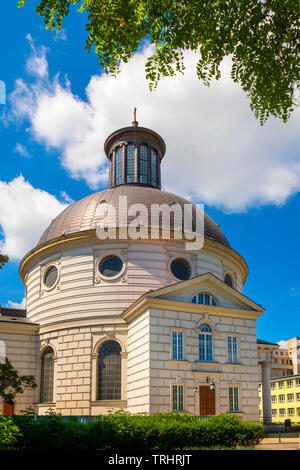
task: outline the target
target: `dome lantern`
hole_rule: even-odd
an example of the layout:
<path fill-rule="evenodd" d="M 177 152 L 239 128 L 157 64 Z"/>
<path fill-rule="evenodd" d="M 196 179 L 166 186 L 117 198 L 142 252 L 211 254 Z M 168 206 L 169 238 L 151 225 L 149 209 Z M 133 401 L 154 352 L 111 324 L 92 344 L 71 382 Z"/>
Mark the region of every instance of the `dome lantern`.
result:
<path fill-rule="evenodd" d="M 106 140 L 104 145 L 104 149 L 109 161 L 109 188 L 128 184 L 154 187 L 161 190 L 161 171 L 160 169 L 161 161 L 165 154 L 166 146 L 164 141 L 159 134 L 150 129 L 138 126 L 136 118 L 136 108 L 134 108 L 134 119 L 131 127 L 127 127 L 119 129 L 112 133 Z"/>

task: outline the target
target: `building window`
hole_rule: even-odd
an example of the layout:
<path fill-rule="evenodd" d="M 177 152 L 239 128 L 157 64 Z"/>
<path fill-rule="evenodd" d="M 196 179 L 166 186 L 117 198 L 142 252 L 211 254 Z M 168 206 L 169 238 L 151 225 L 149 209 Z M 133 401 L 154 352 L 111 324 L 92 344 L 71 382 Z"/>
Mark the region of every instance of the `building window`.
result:
<path fill-rule="evenodd" d="M 285 388 L 284 387 L 284 382 L 282 381 L 281 380 L 278 384 L 278 388 L 281 389 Z"/>
<path fill-rule="evenodd" d="M 139 149 L 140 157 L 139 161 L 140 165 L 139 172 L 139 179 L 140 183 L 148 184 L 148 147 L 144 145 L 141 145 Z"/>
<path fill-rule="evenodd" d="M 297 393 L 296 396 L 297 401 L 300 401 L 300 393 Z"/>
<path fill-rule="evenodd" d="M 153 150 L 151 150 L 151 184 L 156 187 L 158 182 L 157 181 L 157 171 L 158 167 L 157 160 L 157 153 Z"/>
<path fill-rule="evenodd" d="M 228 336 L 228 359 L 229 363 L 236 363 L 238 362 L 237 351 L 237 338 L 233 336 Z"/>
<path fill-rule="evenodd" d="M 289 408 L 288 411 L 288 416 L 295 416 L 295 409 L 293 408 Z"/>
<path fill-rule="evenodd" d="M 300 408 L 297 408 L 297 416 L 300 416 Z"/>
<path fill-rule="evenodd" d="M 293 402 L 294 400 L 294 394 L 288 394 L 287 397 L 287 401 L 289 402 Z"/>
<path fill-rule="evenodd" d="M 126 174 L 127 178 L 126 179 L 127 183 L 131 183 L 135 182 L 135 146 L 133 145 L 128 145 L 127 148 L 127 157 Z"/>
<path fill-rule="evenodd" d="M 276 409 L 272 409 L 272 417 L 277 417 L 277 410 Z"/>
<path fill-rule="evenodd" d="M 274 383 L 271 383 L 271 388 L 272 390 L 276 389 L 276 382 L 272 382 Z"/>
<path fill-rule="evenodd" d="M 239 389 L 236 387 L 230 387 L 229 390 L 229 408 L 230 412 L 238 412 L 239 410 Z"/>
<path fill-rule="evenodd" d="M 182 385 L 173 385 L 172 389 L 173 401 L 173 408 L 171 408 L 175 411 L 182 412 L 184 411 L 184 386 Z"/>
<path fill-rule="evenodd" d="M 279 401 L 280 403 L 284 403 L 285 401 L 285 395 L 279 395 Z"/>
<path fill-rule="evenodd" d="M 277 403 L 277 398 L 274 394 L 272 397 L 271 395 L 271 399 L 272 403 Z"/>
<path fill-rule="evenodd" d="M 200 325 L 199 344 L 199 361 L 205 361 L 210 362 L 213 360 L 212 351 L 212 334 L 210 326 L 205 323 Z"/>
<path fill-rule="evenodd" d="M 97 400 L 121 400 L 121 346 L 115 341 L 109 340 L 102 344 L 103 345 L 99 348 L 98 357 L 98 387 Z"/>
<path fill-rule="evenodd" d="M 285 409 L 280 409 L 279 412 L 280 417 L 284 417 L 285 415 Z"/>
<path fill-rule="evenodd" d="M 287 386 L 288 388 L 292 388 L 293 386 L 293 381 L 292 380 L 288 380 L 287 382 Z"/>
<path fill-rule="evenodd" d="M 118 185 L 122 184 L 122 165 L 123 161 L 122 157 L 123 151 L 122 147 L 119 147 L 116 152 L 116 185 Z"/>
<path fill-rule="evenodd" d="M 216 302 L 214 298 L 209 294 L 204 293 L 200 293 L 193 297 L 192 302 L 195 303 L 206 305 L 211 305 L 216 306 Z"/>
<path fill-rule="evenodd" d="M 173 331 L 172 336 L 172 359 L 175 360 L 182 360 L 183 358 L 183 332 L 175 331 Z"/>
<path fill-rule="evenodd" d="M 171 263 L 170 268 L 172 273 L 177 279 L 182 280 L 186 280 L 190 278 L 191 274 L 191 269 L 189 264 L 185 259 L 179 258 L 175 258 Z"/>
<path fill-rule="evenodd" d="M 54 376 L 54 352 L 52 348 L 48 347 L 42 354 L 41 371 L 41 377 L 40 400 L 41 403 L 49 403 L 53 402 L 53 398 Z"/>
<path fill-rule="evenodd" d="M 50 289 L 55 286 L 56 283 L 58 279 L 58 270 L 56 266 L 50 266 L 46 271 L 44 275 L 43 281 L 45 285 L 48 289 Z"/>
<path fill-rule="evenodd" d="M 233 287 L 233 280 L 231 276 L 230 274 L 229 276 L 228 272 L 225 276 L 224 281 L 228 286 Z"/>
<path fill-rule="evenodd" d="M 121 272 L 123 268 L 123 263 L 122 259 L 118 256 L 114 255 L 110 255 L 103 257 L 99 263 L 98 268 L 101 275 L 106 278 L 112 278 L 118 276 Z"/>
<path fill-rule="evenodd" d="M 300 387 L 300 379 L 297 379 L 296 382 L 296 386 L 299 387 Z"/>

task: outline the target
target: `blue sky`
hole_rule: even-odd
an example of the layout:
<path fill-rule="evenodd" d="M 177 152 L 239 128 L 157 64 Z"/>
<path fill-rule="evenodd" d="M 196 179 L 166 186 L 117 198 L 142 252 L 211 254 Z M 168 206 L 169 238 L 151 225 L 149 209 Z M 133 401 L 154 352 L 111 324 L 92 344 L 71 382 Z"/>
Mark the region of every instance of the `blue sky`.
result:
<path fill-rule="evenodd" d="M 124 68 L 117 79 L 102 76 L 94 54 L 84 50 L 85 33 L 81 16 L 73 14 L 66 22 L 62 34 L 45 32 L 42 19 L 35 13 L 31 1 L 25 8 L 17 9 L 17 0 L 11 0 L 2 7 L 0 80 L 6 81 L 7 103 L 0 106 L 1 163 L 0 168 L 0 234 L 3 246 L 12 259 L 0 273 L 0 304 L 4 306 L 20 303 L 24 297 L 24 289 L 18 275 L 18 263 L 23 254 L 34 245 L 49 221 L 68 203 L 106 186 L 106 165 L 103 150 L 104 139 L 111 131 L 131 123 L 133 106 L 137 106 L 140 124 L 154 129 L 166 139 L 167 153 L 162 167 L 164 188 L 205 204 L 207 213 L 221 226 L 232 247 L 244 257 L 249 267 L 249 277 L 243 293 L 267 309 L 257 323 L 258 337 L 272 342 L 300 335 L 299 222 L 300 196 L 299 111 L 286 124 L 271 119 L 262 129 L 249 110 L 249 103 L 237 85 L 233 85 L 227 77 L 228 63 L 224 64 L 224 79 L 208 88 L 198 82 L 193 71 L 194 57 L 187 55 L 187 71 L 184 77 L 164 81 L 156 93 L 150 93 L 143 77 L 143 67 L 147 50 L 141 53 Z"/>

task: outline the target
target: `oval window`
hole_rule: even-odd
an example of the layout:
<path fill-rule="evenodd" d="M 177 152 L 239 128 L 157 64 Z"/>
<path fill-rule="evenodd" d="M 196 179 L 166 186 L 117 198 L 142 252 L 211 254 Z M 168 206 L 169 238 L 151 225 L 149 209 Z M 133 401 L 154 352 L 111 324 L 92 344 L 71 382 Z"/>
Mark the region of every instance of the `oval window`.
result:
<path fill-rule="evenodd" d="M 58 278 L 58 269 L 55 267 L 57 266 L 52 266 L 48 268 L 44 276 L 44 283 L 47 288 L 50 288 L 54 286 Z"/>
<path fill-rule="evenodd" d="M 123 261 L 117 256 L 113 255 L 109 255 L 102 259 L 99 264 L 99 271 L 102 276 L 106 277 L 111 278 L 118 275 L 122 270 L 123 266 Z"/>
<path fill-rule="evenodd" d="M 186 280 L 190 278 L 191 274 L 191 269 L 189 263 L 183 259 L 179 258 L 177 258 L 171 262 L 171 264 L 170 268 L 172 273 L 177 279 L 182 280 Z"/>

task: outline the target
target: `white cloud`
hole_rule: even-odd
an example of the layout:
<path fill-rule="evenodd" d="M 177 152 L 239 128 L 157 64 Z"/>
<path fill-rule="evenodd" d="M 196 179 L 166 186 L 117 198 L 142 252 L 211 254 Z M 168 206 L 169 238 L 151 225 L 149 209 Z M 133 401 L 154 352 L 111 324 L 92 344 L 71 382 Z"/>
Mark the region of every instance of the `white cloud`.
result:
<path fill-rule="evenodd" d="M 22 156 L 28 159 L 29 158 L 31 158 L 31 156 L 29 152 L 28 151 L 25 146 L 19 143 L 17 143 L 15 147 L 14 151 L 18 153 Z"/>
<path fill-rule="evenodd" d="M 23 309 L 25 308 L 25 296 L 20 303 L 9 300 L 7 303 L 6 307 L 8 308 Z"/>
<path fill-rule="evenodd" d="M 0 223 L 4 238 L 0 243 L 0 248 L 2 252 L 14 259 L 20 259 L 31 249 L 35 246 L 42 234 L 49 224 L 67 205 L 59 201 L 52 195 L 40 189 L 34 187 L 21 176 L 20 176 L 7 183 L 0 180 Z"/>
<path fill-rule="evenodd" d="M 282 340 L 277 343 L 280 347 L 280 349 L 287 349 L 287 342 L 284 340 Z"/>
<path fill-rule="evenodd" d="M 31 54 L 29 58 L 26 63 L 26 71 L 40 78 L 46 78 L 48 75 L 48 64 L 46 56 L 47 50 L 43 45 L 37 50 L 36 50 L 33 39 L 29 33 L 26 38 L 29 42 L 31 49 Z"/>
<path fill-rule="evenodd" d="M 61 84 L 57 75 L 52 81 L 48 78 L 47 83 L 37 69 L 35 84 L 29 87 L 23 80 L 16 81 L 15 89 L 11 97 L 14 115 L 29 120 L 33 137 L 41 143 L 60 152 L 62 165 L 74 179 L 84 179 L 91 188 L 95 189 L 107 182 L 107 162 L 103 149 L 103 144 L 108 134 L 118 128 L 131 124 L 133 107 L 137 105 L 139 125 L 153 128 L 166 140 L 167 153 L 162 165 L 162 179 L 165 189 L 229 211 L 242 211 L 248 208 L 268 204 L 283 205 L 289 197 L 300 190 L 300 159 L 298 147 L 300 113 L 297 109 L 287 124 L 271 119 L 262 128 L 249 109 L 249 103 L 241 89 L 231 81 L 228 62 L 223 65 L 224 77 L 218 82 L 214 82 L 209 89 L 202 85 L 196 77 L 195 68 L 197 57 L 194 53 L 186 54 L 186 75 L 161 80 L 157 91 L 150 93 L 144 75 L 145 57 L 150 54 L 148 50 L 137 54 L 134 59 L 122 67 L 121 73 L 115 78 L 102 75 L 92 77 L 86 90 L 86 101 L 72 93 L 70 84 Z M 45 57 L 45 50 L 33 50 L 33 56 Z"/>

